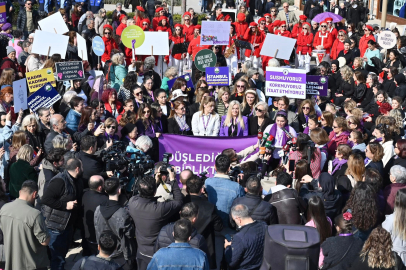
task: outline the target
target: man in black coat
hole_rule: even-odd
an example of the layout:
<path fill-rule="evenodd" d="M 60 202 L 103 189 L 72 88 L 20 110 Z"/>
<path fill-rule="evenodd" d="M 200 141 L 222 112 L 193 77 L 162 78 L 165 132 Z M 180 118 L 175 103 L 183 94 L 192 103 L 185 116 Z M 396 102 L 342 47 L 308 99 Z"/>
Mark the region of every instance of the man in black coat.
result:
<path fill-rule="evenodd" d="M 98 251 L 94 220 L 94 213 L 97 207 L 108 200 L 108 195 L 103 191 L 104 180 L 102 176 L 98 175 L 93 175 L 89 180 L 89 189 L 84 192 L 82 199 L 82 209 L 84 232 L 82 239 L 83 256 L 97 255 Z"/>
<path fill-rule="evenodd" d="M 49 153 L 49 152 L 53 147 L 52 141 L 57 135 L 61 135 L 66 138 L 68 134 L 64 131 L 66 127 L 66 122 L 64 117 L 60 114 L 55 114 L 50 118 L 50 122 L 51 130 L 48 134 L 45 140 L 44 145 L 45 149 L 45 153 Z"/>
<path fill-rule="evenodd" d="M 215 231 L 220 232 L 223 228 L 223 224 L 221 218 L 217 214 L 217 210 L 215 205 L 211 203 L 202 195 L 204 182 L 197 176 L 193 176 L 186 181 L 186 187 L 188 194 L 184 199 L 184 203 L 194 202 L 199 208 L 199 213 L 196 221 L 193 226 L 196 228 L 197 232 L 202 235 L 205 239 L 207 243 L 209 254 L 208 258 L 210 263 L 211 269 L 216 269 L 215 242 Z"/>
<path fill-rule="evenodd" d="M 97 147 L 97 139 L 95 136 L 85 135 L 81 140 L 81 150 L 76 157 L 81 160 L 84 165 L 84 169 L 82 179 L 83 177 L 83 184 L 84 188 L 88 188 L 88 181 L 92 175 L 101 175 L 105 179 L 109 178 L 108 177 L 105 171 L 105 166 L 100 157 L 95 155 Z"/>
<path fill-rule="evenodd" d="M 35 2 L 30 0 L 25 0 L 25 5 L 24 7 L 20 7 L 19 13 L 17 19 L 17 29 L 19 29 L 23 31 L 23 40 L 27 39 L 29 34 L 34 32 L 38 27 L 39 15 L 37 11 L 33 9 L 33 6 Z M 30 18 L 30 20 L 27 19 Z"/>
<path fill-rule="evenodd" d="M 169 183 L 173 196 L 173 200 L 160 202 L 154 197 L 161 177 L 160 173 L 156 173 L 156 179 L 150 176 L 146 176 L 137 182 L 138 195 L 132 197 L 129 202 L 128 209 L 129 213 L 134 221 L 136 229 L 136 236 L 138 247 L 137 256 L 138 270 L 145 270 L 147 267 L 154 253 L 154 248 L 155 242 L 160 231 L 169 221 L 181 209 L 183 196 L 175 179 L 175 174 L 172 170 L 168 169 L 170 182 Z"/>

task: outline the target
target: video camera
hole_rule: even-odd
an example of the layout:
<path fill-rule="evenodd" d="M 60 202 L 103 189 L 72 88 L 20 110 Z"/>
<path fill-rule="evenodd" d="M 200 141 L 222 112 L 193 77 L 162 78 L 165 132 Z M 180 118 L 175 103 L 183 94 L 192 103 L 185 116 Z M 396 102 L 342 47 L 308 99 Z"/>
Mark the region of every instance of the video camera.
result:
<path fill-rule="evenodd" d="M 172 165 L 169 164 L 169 161 L 172 156 L 172 153 L 164 153 L 163 156 L 163 163 L 160 169 L 160 174 L 168 175 L 168 170 L 169 168 L 172 172 L 174 170 L 172 166 Z"/>
<path fill-rule="evenodd" d="M 238 181 L 239 174 L 243 173 L 240 166 L 236 166 L 232 168 L 228 173 L 229 178 L 233 181 L 235 182 L 239 182 Z"/>

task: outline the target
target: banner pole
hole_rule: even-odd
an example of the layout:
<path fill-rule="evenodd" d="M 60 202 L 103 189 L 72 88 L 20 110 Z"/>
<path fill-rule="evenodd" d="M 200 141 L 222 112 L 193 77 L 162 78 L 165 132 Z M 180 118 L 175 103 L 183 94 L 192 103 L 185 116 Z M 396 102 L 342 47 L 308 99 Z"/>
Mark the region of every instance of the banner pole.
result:
<path fill-rule="evenodd" d="M 49 46 L 48 52 L 47 55 L 47 60 L 48 60 L 50 52 L 51 47 Z"/>
<path fill-rule="evenodd" d="M 277 48 L 274 56 L 274 58 L 276 58 L 278 51 L 278 50 Z"/>

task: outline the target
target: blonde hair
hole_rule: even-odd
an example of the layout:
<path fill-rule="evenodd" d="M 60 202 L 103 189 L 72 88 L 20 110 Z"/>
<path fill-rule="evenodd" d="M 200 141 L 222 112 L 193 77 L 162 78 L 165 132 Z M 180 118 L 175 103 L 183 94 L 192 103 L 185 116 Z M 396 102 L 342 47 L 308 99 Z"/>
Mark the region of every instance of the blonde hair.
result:
<path fill-rule="evenodd" d="M 356 57 L 355 56 L 354 61 L 357 60 L 361 68 L 363 65 L 363 59 L 360 57 Z"/>
<path fill-rule="evenodd" d="M 124 55 L 121 53 L 117 53 L 115 54 L 111 57 L 112 64 L 113 63 L 115 65 L 120 65 L 124 59 Z"/>
<path fill-rule="evenodd" d="M 32 160 L 34 151 L 31 145 L 25 144 L 19 150 L 16 156 L 16 159 L 19 160 L 19 159 L 24 160 L 28 162 L 30 162 Z"/>
<path fill-rule="evenodd" d="M 30 114 L 25 117 L 24 118 L 21 124 L 21 128 L 19 129 L 26 131 L 27 129 L 26 127 L 31 124 L 34 123 L 36 124 L 36 131 L 39 132 L 41 131 L 41 127 L 38 121 L 35 116 Z"/>
<path fill-rule="evenodd" d="M 229 105 L 227 112 L 226 117 L 223 123 L 223 126 L 229 126 L 231 125 L 232 117 L 232 110 L 233 106 L 238 105 L 239 111 L 237 118 L 237 120 L 240 124 L 241 129 L 245 129 L 244 121 L 242 115 L 241 109 L 239 101 L 235 100 L 234 100 L 230 102 Z"/>
<path fill-rule="evenodd" d="M 351 78 L 353 78 L 353 75 L 354 73 L 352 69 L 346 65 L 344 65 L 344 66 L 340 68 L 340 70 L 343 76 L 342 76 L 344 81 L 349 82 L 347 83 L 351 83 Z"/>
<path fill-rule="evenodd" d="M 230 87 L 220 87 L 220 89 L 218 91 L 218 98 L 219 102 L 222 102 L 222 96 L 226 93 L 228 93 L 230 97 L 231 94 L 229 88 Z"/>
<path fill-rule="evenodd" d="M 213 103 L 214 107 L 215 105 L 215 101 L 213 97 L 209 96 L 205 96 L 201 101 L 199 111 L 201 116 L 203 114 L 204 110 L 204 106 L 210 103 Z M 215 110 L 213 110 L 212 115 L 215 115 L 216 114 Z"/>
<path fill-rule="evenodd" d="M 353 188 L 355 186 L 356 182 L 361 182 L 365 173 L 365 166 L 363 157 L 359 154 L 351 154 L 349 158 L 347 163 L 348 167 L 345 173 L 347 175 L 351 175 L 353 179 L 349 178 Z"/>
<path fill-rule="evenodd" d="M 77 96 L 77 93 L 75 91 L 71 90 L 68 91 L 64 93 L 66 94 L 63 95 L 62 102 L 69 106 L 70 108 L 70 103 L 71 99 L 75 96 Z"/>
<path fill-rule="evenodd" d="M 403 127 L 403 123 L 402 114 L 400 110 L 398 109 L 392 109 L 389 114 L 389 116 L 394 118 L 396 123 L 395 122 L 396 127 L 401 128 Z"/>
<path fill-rule="evenodd" d="M 255 96 L 255 101 L 254 99 L 253 108 L 259 101 L 259 99 L 255 89 L 249 89 L 245 91 L 244 94 L 242 105 L 242 110 L 243 110 L 248 106 L 249 106 L 246 100 L 246 96 L 249 94 L 251 94 Z"/>
<path fill-rule="evenodd" d="M 173 66 L 169 68 L 165 71 L 164 76 L 165 77 L 169 78 L 171 76 L 175 77 L 178 73 L 178 69 L 174 66 Z"/>

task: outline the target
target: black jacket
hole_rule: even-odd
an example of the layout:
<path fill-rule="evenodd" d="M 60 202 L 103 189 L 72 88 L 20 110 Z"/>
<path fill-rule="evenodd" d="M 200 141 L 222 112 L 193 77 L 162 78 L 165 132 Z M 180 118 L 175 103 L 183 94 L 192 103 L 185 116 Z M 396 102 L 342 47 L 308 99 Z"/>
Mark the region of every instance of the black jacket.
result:
<path fill-rule="evenodd" d="M 94 219 L 94 213 L 97 207 L 108 200 L 108 197 L 106 193 L 100 193 L 96 191 L 92 190 L 86 190 L 83 195 L 82 200 L 82 207 L 83 211 L 82 215 L 85 232 L 85 238 L 93 243 L 97 243 L 95 228 Z"/>
<path fill-rule="evenodd" d="M 404 83 L 399 83 L 397 87 L 394 92 L 394 96 L 399 96 L 404 100 L 406 96 L 406 84 Z"/>
<path fill-rule="evenodd" d="M 169 118 L 168 121 L 168 133 L 171 134 L 189 135 L 193 135 L 191 125 L 190 126 L 188 122 L 189 128 L 189 131 L 181 131 L 179 126 L 175 118 Z M 187 122 L 189 121 L 187 120 L 186 120 Z"/>
<path fill-rule="evenodd" d="M 197 196 L 193 195 L 188 195 L 183 199 L 184 203 L 192 202 L 196 204 L 199 208 L 199 213 L 194 226 L 199 234 L 201 234 L 205 239 L 207 244 L 209 255 L 209 260 L 212 270 L 216 264 L 215 247 L 215 231 L 220 232 L 223 228 L 223 224 L 221 218 L 217 214 L 217 209 L 215 205 L 211 203 L 204 197 Z"/>
<path fill-rule="evenodd" d="M 357 107 L 362 108 L 366 108 L 371 102 L 375 103 L 374 100 L 374 96 L 373 89 L 371 88 L 367 88 L 366 91 L 364 98 L 361 101 L 359 106 Z"/>
<path fill-rule="evenodd" d="M 179 212 L 182 206 L 182 195 L 178 185 L 177 185 L 176 181 L 171 181 L 171 188 L 173 195 L 173 201 L 158 202 L 156 197 L 148 198 L 144 198 L 139 195 L 134 196 L 130 199 L 128 207 L 129 209 L 129 213 L 134 221 L 136 229 L 136 236 L 138 247 L 138 252 L 148 256 L 153 256 L 154 252 L 154 247 L 156 239 L 162 227 L 166 225 L 171 217 Z"/>
<path fill-rule="evenodd" d="M 328 238 L 322 243 L 321 248 L 323 252 L 324 257 L 324 261 L 323 265 L 330 270 L 340 270 L 349 269 L 350 266 L 359 255 L 363 245 L 363 241 L 360 239 L 353 236 L 337 236 Z M 328 267 L 337 264 L 335 263 L 339 264 L 329 269 Z M 349 250 L 345 257 L 342 256 Z M 350 247 L 351 243 L 353 245 Z M 341 258 L 343 258 L 340 263 Z"/>
<path fill-rule="evenodd" d="M 276 212 L 276 208 L 271 204 L 262 200 L 262 198 L 258 195 L 246 193 L 247 194 L 243 197 L 236 198 L 233 202 L 231 207 L 232 207 L 238 204 L 242 204 L 246 205 L 249 209 L 250 215 L 254 220 L 259 220 L 263 221 L 268 225 L 278 224 L 278 218 Z M 235 228 L 235 223 L 231 216 L 231 211 L 230 213 L 230 222 Z"/>
<path fill-rule="evenodd" d="M 352 97 L 354 93 L 355 88 L 353 87 L 355 86 L 353 78 L 350 78 L 350 83 L 344 80 L 341 80 L 341 84 L 338 92 L 342 94 L 343 94 L 344 97 L 348 98 L 352 98 Z"/>
<path fill-rule="evenodd" d="M 22 30 L 26 27 L 27 16 L 25 8 L 21 8 L 18 15 L 17 20 L 17 29 Z M 38 28 L 39 15 L 37 11 L 33 9 L 32 12 L 32 17 L 34 26 L 34 30 Z"/>
<path fill-rule="evenodd" d="M 385 79 L 383 83 L 382 84 L 383 90 L 391 97 L 393 97 L 394 91 L 395 93 L 396 85 L 393 79 Z"/>
<path fill-rule="evenodd" d="M 287 188 L 268 195 L 264 198 L 264 201 L 268 201 L 270 203 L 276 208 L 278 220 L 278 224 L 302 224 L 300 213 L 304 213 L 307 207 L 305 202 L 300 198 L 295 189 Z"/>
<path fill-rule="evenodd" d="M 272 120 L 269 118 L 268 117 L 264 118 L 264 120 L 260 128 L 258 128 L 258 117 L 256 116 L 253 116 L 249 117 L 249 135 L 256 135 L 258 134 L 258 130 L 261 129 L 262 133 L 264 131 L 266 127 L 272 123 Z"/>
<path fill-rule="evenodd" d="M 349 6 L 348 10 L 347 11 L 347 22 L 349 23 L 353 23 L 356 28 L 359 22 L 360 22 L 361 18 L 360 6 L 358 4 L 356 8 L 352 7 L 354 6 Z"/>
<path fill-rule="evenodd" d="M 88 154 L 82 151 L 81 151 L 77 154 L 77 158 L 81 160 L 83 165 L 83 176 L 82 176 L 84 188 L 88 188 L 88 182 L 91 176 L 96 175 L 101 175 L 104 179 L 108 178 L 107 174 L 105 170 L 105 164 L 100 157 L 97 156 L 92 154 Z"/>
<path fill-rule="evenodd" d="M 85 257 L 76 262 L 72 268 L 72 270 L 80 270 L 84 269 L 89 270 L 117 270 L 122 269 L 121 266 L 112 260 L 106 260 L 102 258 L 100 258 L 94 255 L 87 257 Z M 83 264 L 83 267 L 80 266 Z M 84 264 L 83 260 L 85 260 Z"/>
<path fill-rule="evenodd" d="M 194 114 L 195 113 L 199 111 L 200 104 L 201 103 L 197 102 L 192 104 L 188 107 L 189 109 L 189 113 L 192 118 Z"/>
<path fill-rule="evenodd" d="M 305 16 L 309 18 L 310 11 L 311 9 L 311 5 L 317 6 L 318 5 L 319 5 L 317 0 L 310 0 L 306 1 L 303 12 Z"/>

